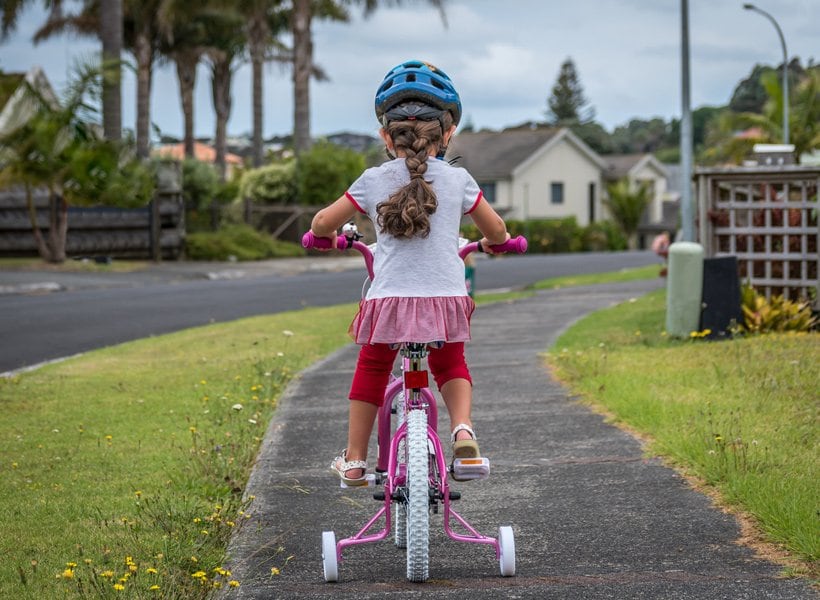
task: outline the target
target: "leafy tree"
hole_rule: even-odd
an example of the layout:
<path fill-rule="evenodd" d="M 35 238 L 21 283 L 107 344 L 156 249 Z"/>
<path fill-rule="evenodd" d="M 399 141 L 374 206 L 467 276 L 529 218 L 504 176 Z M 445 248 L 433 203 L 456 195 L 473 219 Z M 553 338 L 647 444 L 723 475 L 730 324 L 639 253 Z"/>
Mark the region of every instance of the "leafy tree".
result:
<path fill-rule="evenodd" d="M 309 150 L 300 154 L 296 167 L 296 181 L 299 203 L 311 205 L 322 205 L 338 198 L 361 173 L 365 165 L 363 156 L 355 151 L 335 145 L 329 142 L 324 141 L 316 144 Z"/>
<path fill-rule="evenodd" d="M 729 109 L 737 113 L 747 112 L 762 113 L 768 96 L 761 79 L 764 74 L 775 71 L 778 78 L 782 81 L 783 64 L 776 69 L 769 66 L 756 64 L 749 76 L 738 83 L 734 90 L 729 103 Z M 789 87 L 792 88 L 806 76 L 798 58 L 794 58 L 789 64 Z"/>
<path fill-rule="evenodd" d="M 100 72 L 86 67 L 72 82 L 62 106 L 51 106 L 32 88 L 27 88 L 32 100 L 39 103 L 39 112 L 22 125 L 0 137 L 0 186 L 21 185 L 25 190 L 32 229 L 41 258 L 50 262 L 60 263 L 66 259 L 65 245 L 68 226 L 68 205 L 83 206 L 101 204 L 119 206 L 137 206 L 148 202 L 154 192 L 152 171 L 134 158 L 131 146 L 116 141 L 100 139 L 97 134 L 97 127 L 92 121 L 95 111 L 88 98 L 99 97 Z M 49 229 L 47 239 L 40 229 L 33 200 L 33 189 L 43 187 L 48 191 L 49 207 Z"/>
<path fill-rule="evenodd" d="M 547 113 L 548 122 L 555 126 L 563 126 L 592 121 L 594 117 L 594 109 L 587 107 L 588 102 L 584 95 L 582 86 L 574 64 L 571 58 L 567 58 L 562 64 L 555 84 L 547 101 L 548 108 Z"/>
<path fill-rule="evenodd" d="M 607 186 L 607 197 L 603 200 L 610 212 L 613 219 L 620 228 L 627 240 L 630 248 L 634 249 L 636 245 L 635 234 L 645 211 L 651 200 L 649 187 L 642 185 L 632 188 L 628 180 L 624 178 Z"/>
<path fill-rule="evenodd" d="M 761 75 L 761 83 L 768 97 L 761 114 L 750 112 L 737 113 L 730 111 L 725 111 L 709 130 L 707 149 L 701 156 L 704 161 L 713 163 L 729 161 L 739 163 L 749 154 L 754 143 L 779 143 L 783 140 L 782 105 L 782 90 L 779 77 L 773 69 Z M 795 147 L 794 155 L 797 163 L 802 154 L 820 147 L 820 69 L 813 68 L 804 72 L 804 77 L 791 92 L 789 117 L 790 139 Z M 756 134 L 738 137 L 737 131 L 750 131 Z"/>

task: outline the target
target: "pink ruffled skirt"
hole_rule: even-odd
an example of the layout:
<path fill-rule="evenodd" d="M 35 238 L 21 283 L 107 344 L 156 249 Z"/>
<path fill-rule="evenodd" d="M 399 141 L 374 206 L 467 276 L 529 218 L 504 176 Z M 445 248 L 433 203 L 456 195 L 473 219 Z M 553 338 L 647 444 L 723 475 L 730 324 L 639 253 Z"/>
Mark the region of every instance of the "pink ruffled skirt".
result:
<path fill-rule="evenodd" d="M 363 300 L 349 330 L 351 336 L 357 344 L 446 341 L 447 342 L 461 342 L 470 340 L 470 319 L 475 307 L 473 300 L 468 296 L 448 296 L 444 297 L 392 297 Z"/>

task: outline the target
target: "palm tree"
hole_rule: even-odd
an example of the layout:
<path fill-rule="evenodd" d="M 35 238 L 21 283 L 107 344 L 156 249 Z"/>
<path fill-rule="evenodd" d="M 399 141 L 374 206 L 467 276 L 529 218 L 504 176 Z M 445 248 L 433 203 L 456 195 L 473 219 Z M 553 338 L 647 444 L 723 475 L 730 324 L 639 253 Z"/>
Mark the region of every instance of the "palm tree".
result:
<path fill-rule="evenodd" d="M 103 127 L 107 139 L 119 140 L 121 136 L 121 107 L 120 58 L 122 46 L 122 0 L 100 0 L 100 23 L 99 34 L 102 44 L 102 62 L 106 67 L 103 72 L 105 81 L 103 89 Z M 25 0 L 10 0 L 0 3 L 0 12 L 2 16 L 0 27 L 0 38 L 5 38 L 16 26 L 20 14 L 31 1 Z M 62 0 L 43 0 L 43 6 L 50 12 L 45 25 L 63 21 Z M 35 43 L 41 38 L 35 35 Z"/>
<path fill-rule="evenodd" d="M 635 235 L 644 212 L 651 200 L 649 187 L 643 184 L 633 187 L 628 180 L 624 178 L 607 186 L 608 197 L 603 200 L 608 207 L 613 219 L 621 229 L 627 239 L 629 248 L 634 249 L 636 245 L 635 240 Z"/>
<path fill-rule="evenodd" d="M 211 78 L 212 98 L 216 115 L 215 147 L 216 155 L 215 161 L 220 178 L 224 181 L 226 174 L 225 156 L 226 150 L 227 124 L 232 106 L 231 86 L 235 63 L 244 54 L 246 42 L 242 28 L 243 16 L 236 12 L 227 11 L 209 14 L 206 22 L 209 44 L 205 51 L 211 70 Z"/>
<path fill-rule="evenodd" d="M 150 98 L 153 66 L 162 38 L 158 18 L 162 0 L 126 0 L 123 4 L 123 40 L 125 45 L 134 56 L 137 64 L 137 107 L 136 140 L 138 157 L 144 158 L 148 157 L 150 146 Z M 97 35 L 101 28 L 101 0 L 84 0 L 83 8 L 79 13 L 51 18 L 35 34 L 35 42 L 41 41 L 55 34 L 69 31 L 83 35 Z"/>
<path fill-rule="evenodd" d="M 122 0 L 101 0 L 100 9 L 100 36 L 102 44 L 103 81 L 102 100 L 103 127 L 106 139 L 115 140 L 121 139 L 122 122 L 121 105 L 121 67 L 120 63 L 123 40 Z"/>
<path fill-rule="evenodd" d="M 749 154 L 754 143 L 778 143 L 783 139 L 782 104 L 782 91 L 780 78 L 774 70 L 762 74 L 760 80 L 769 99 L 764 103 L 762 114 L 751 112 L 736 113 L 729 111 L 723 112 L 709 132 L 707 140 L 708 149 L 704 153 L 703 159 L 708 162 L 719 162 L 728 161 L 739 163 Z M 808 69 L 791 94 L 788 128 L 790 140 L 794 147 L 795 162 L 799 164 L 801 155 L 820 147 L 820 68 Z M 740 138 L 736 133 L 744 130 L 752 133 Z"/>
<path fill-rule="evenodd" d="M 159 22 L 163 33 L 161 51 L 163 55 L 174 62 L 180 91 L 180 99 L 184 122 L 183 134 L 185 157 L 194 158 L 194 93 L 197 76 L 197 66 L 204 56 L 208 42 L 208 15 L 222 7 L 212 7 L 211 3 L 193 4 L 185 0 L 164 0 L 160 11 Z"/>
<path fill-rule="evenodd" d="M 289 12 L 285 8 L 285 0 L 240 0 L 239 11 L 246 17 L 246 35 L 252 70 L 253 148 L 253 163 L 255 167 L 261 166 L 263 159 L 263 71 L 264 63 L 273 58 L 281 61 L 285 59 L 285 48 L 277 39 L 280 33 L 287 29 L 289 21 Z M 270 49 L 277 51 L 273 56 Z"/>
<path fill-rule="evenodd" d="M 381 5 L 398 6 L 402 4 L 402 0 L 293 0 L 293 10 L 291 18 L 291 30 L 293 38 L 294 125 L 294 148 L 297 154 L 308 149 L 311 145 L 309 99 L 309 79 L 314 69 L 313 62 L 313 47 L 311 25 L 313 17 L 328 18 L 336 20 L 347 21 L 349 17 L 346 7 L 353 4 L 362 6 L 365 16 L 369 15 Z M 446 24 L 446 17 L 444 11 L 445 0 L 427 0 L 428 3 L 439 9 L 442 20 Z"/>

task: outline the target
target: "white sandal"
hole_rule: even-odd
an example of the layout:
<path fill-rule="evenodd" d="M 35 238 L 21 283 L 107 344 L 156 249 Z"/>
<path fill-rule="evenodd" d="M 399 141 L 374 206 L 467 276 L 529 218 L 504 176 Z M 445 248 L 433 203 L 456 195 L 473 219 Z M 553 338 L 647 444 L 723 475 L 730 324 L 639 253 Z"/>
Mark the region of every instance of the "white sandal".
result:
<path fill-rule="evenodd" d="M 348 461 L 346 457 L 346 448 L 333 461 L 330 466 L 330 470 L 335 474 L 348 486 L 362 486 L 367 485 L 367 477 L 366 470 L 368 466 L 366 461 L 358 460 Z M 346 477 L 345 473 L 353 469 L 362 469 L 362 476 L 358 478 L 352 478 Z"/>
<path fill-rule="evenodd" d="M 452 431 L 451 437 L 453 452 L 453 458 L 475 458 L 480 456 L 480 452 L 475 433 L 471 427 L 465 424 L 459 424 Z M 461 431 L 466 431 L 470 434 L 472 439 L 456 440 L 456 436 Z"/>

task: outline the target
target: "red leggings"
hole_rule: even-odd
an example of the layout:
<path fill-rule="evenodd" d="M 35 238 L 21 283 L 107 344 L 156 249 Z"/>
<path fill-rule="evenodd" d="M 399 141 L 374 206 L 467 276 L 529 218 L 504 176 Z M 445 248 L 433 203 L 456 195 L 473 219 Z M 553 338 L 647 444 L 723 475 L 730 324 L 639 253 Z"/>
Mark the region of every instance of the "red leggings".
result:
<path fill-rule="evenodd" d="M 381 406 L 398 349 L 392 349 L 386 344 L 362 345 L 359 355 L 349 395 L 349 399 L 367 402 Z M 446 343 L 441 349 L 429 348 L 428 364 L 439 389 L 450 380 L 460 378 L 472 382 L 465 359 L 463 342 Z"/>

